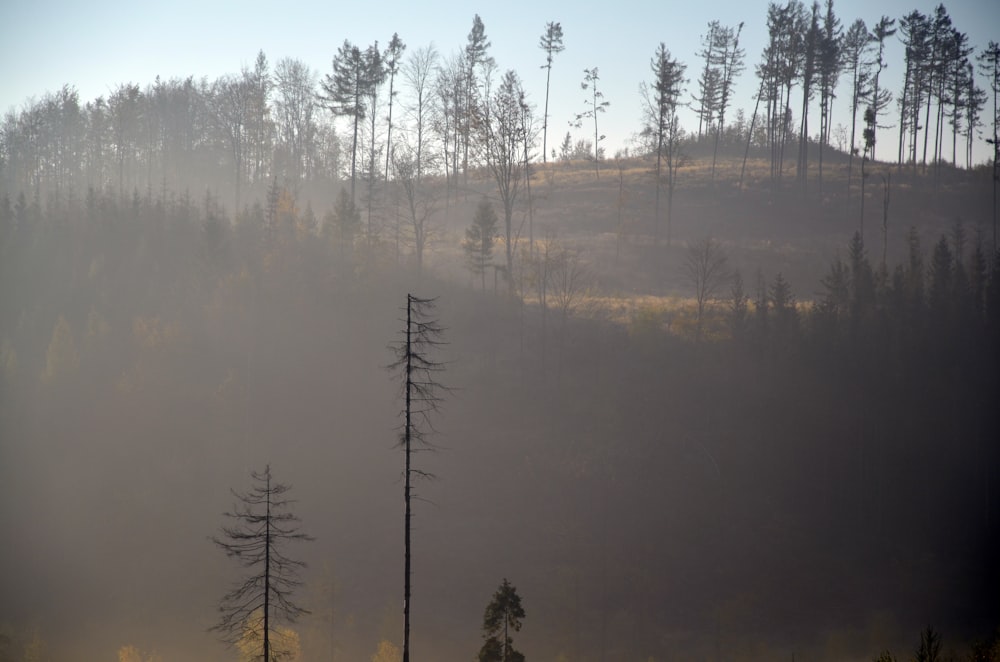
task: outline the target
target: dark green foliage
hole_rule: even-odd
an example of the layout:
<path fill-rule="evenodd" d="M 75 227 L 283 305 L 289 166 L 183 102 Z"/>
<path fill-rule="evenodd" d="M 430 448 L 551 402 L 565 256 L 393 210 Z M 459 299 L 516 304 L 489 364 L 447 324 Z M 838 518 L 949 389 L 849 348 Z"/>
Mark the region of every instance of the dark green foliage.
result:
<path fill-rule="evenodd" d="M 463 246 L 466 256 L 466 264 L 474 276 L 480 277 L 483 292 L 486 288 L 486 272 L 492 261 L 494 244 L 497 237 L 498 218 L 492 204 L 484 197 L 479 203 L 471 225 L 466 230 Z"/>
<path fill-rule="evenodd" d="M 483 621 L 483 633 L 485 641 L 478 655 L 479 662 L 524 662 L 524 655 L 514 648 L 511 633 L 520 631 L 525 613 L 515 587 L 505 578 L 485 610 Z"/>

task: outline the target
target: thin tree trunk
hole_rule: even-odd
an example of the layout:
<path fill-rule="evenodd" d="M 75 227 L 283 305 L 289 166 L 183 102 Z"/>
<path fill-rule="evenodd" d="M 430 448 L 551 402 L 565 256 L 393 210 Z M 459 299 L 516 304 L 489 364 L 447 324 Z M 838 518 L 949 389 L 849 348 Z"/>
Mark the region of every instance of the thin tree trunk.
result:
<path fill-rule="evenodd" d="M 404 446 L 405 463 L 404 476 L 404 600 L 403 604 L 404 618 L 404 632 L 402 662 L 409 662 L 410 608 L 411 576 L 411 392 L 413 384 L 412 379 L 412 317 L 413 295 L 407 294 L 406 363 Z"/>
<path fill-rule="evenodd" d="M 265 568 L 264 591 L 263 618 L 263 655 L 264 662 L 269 662 L 270 658 L 269 619 L 270 603 L 269 605 L 270 583 L 270 551 L 271 546 L 270 525 L 271 520 L 270 511 L 270 499 L 271 495 L 270 484 L 270 471 L 266 472 L 266 492 L 265 543 Z"/>

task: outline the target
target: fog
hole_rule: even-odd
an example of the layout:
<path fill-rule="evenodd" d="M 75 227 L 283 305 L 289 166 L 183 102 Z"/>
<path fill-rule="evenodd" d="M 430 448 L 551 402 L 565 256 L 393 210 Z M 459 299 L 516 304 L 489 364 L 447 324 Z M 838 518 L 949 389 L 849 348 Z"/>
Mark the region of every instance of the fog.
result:
<path fill-rule="evenodd" d="M 283 551 L 306 564 L 293 600 L 310 612 L 293 624 L 301 660 L 371 660 L 382 641 L 402 646 L 404 533 L 403 387 L 391 347 L 405 336 L 407 293 L 434 299 L 445 342 L 433 352 L 447 393 L 425 430 L 430 447 L 416 452 L 412 531 L 411 652 L 418 659 L 471 660 L 483 645 L 483 612 L 505 578 L 515 587 L 527 613 L 513 643 L 530 660 L 869 660 L 888 650 L 899 660 L 913 656 L 928 626 L 943 636 L 942 655 L 967 660 L 1000 624 L 998 390 L 1000 352 L 1000 254 L 996 252 L 995 185 L 988 167 L 872 161 L 826 145 L 820 170 L 817 144 L 734 123 L 715 134 L 640 135 L 630 152 L 595 159 L 585 140 L 544 164 L 528 151 L 530 113 L 511 74 L 501 77 L 463 139 L 472 144 L 468 165 L 459 157 L 460 133 L 446 128 L 422 157 L 408 123 L 387 172 L 382 128 L 361 127 L 354 174 L 347 125 L 320 124 L 306 153 L 281 136 L 264 103 L 261 141 L 249 124 L 221 122 L 237 78 L 118 87 L 110 121 L 68 87 L 9 119 L 0 151 L 0 640 L 0 660 L 236 660 L 213 631 L 223 596 L 248 573 L 212 542 L 256 472 L 268 466 L 314 541 L 291 544 Z M 87 128 L 46 119 L 44 139 L 30 129 L 37 117 L 85 117 Z M 508 138 L 507 170 L 495 149 Z"/>
<path fill-rule="evenodd" d="M 611 257 L 591 259 L 592 288 L 564 322 L 549 309 L 544 352 L 538 300 L 511 296 L 503 282 L 484 291 L 463 270 L 453 245 L 480 195 L 475 189 L 440 215 L 441 236 L 422 275 L 384 244 L 373 256 L 324 248 L 318 233 L 245 243 L 240 225 L 223 227 L 218 254 L 208 257 L 203 214 L 140 198 L 138 209 L 107 196 L 108 219 L 87 220 L 81 206 L 66 208 L 67 223 L 45 215 L 6 234 L 3 261 L 5 366 L 2 416 L 3 620 L 15 643 L 40 635 L 51 659 L 111 659 L 126 644 L 172 659 L 220 659 L 225 649 L 209 634 L 218 601 L 240 572 L 210 541 L 253 471 L 269 462 L 276 479 L 292 485 L 296 512 L 316 541 L 293 550 L 309 564 L 297 599 L 314 613 L 298 623 L 305 658 L 366 659 L 381 640 L 399 641 L 402 567 L 402 455 L 398 447 L 399 381 L 387 370 L 408 290 L 438 297 L 438 318 L 447 328 L 443 380 L 454 388 L 437 419 L 436 452 L 417 455 L 418 466 L 438 477 L 418 484 L 414 526 L 413 652 L 438 659 L 463 659 L 479 650 L 482 609 L 504 576 L 515 584 L 528 610 L 518 647 L 535 659 L 622 659 L 639 656 L 726 659 L 792 654 L 832 660 L 912 648 L 920 627 L 933 623 L 957 650 L 989 632 L 996 618 L 995 527 L 995 342 L 972 328 L 927 329 L 881 355 L 882 332 L 837 340 L 825 336 L 816 307 L 803 302 L 797 328 L 781 341 L 752 332 L 741 340 L 722 330 L 696 343 L 683 312 L 607 291 L 617 304 L 598 304 L 602 283 L 618 277 Z M 667 272 L 662 288 L 684 295 L 681 246 L 655 249 L 673 271 L 642 264 L 650 249 L 632 239 L 623 254 L 641 283 Z M 537 221 L 594 255 L 609 250 L 578 217 L 565 222 L 541 199 Z M 597 181 L 584 169 L 554 166 L 553 196 L 574 196 Z M 753 259 L 754 241 L 727 240 L 734 262 Z M 60 316 L 70 325 L 72 352 L 52 348 Z M 726 329 L 726 306 L 719 303 L 715 323 Z M 694 242 L 695 222 L 677 230 Z"/>

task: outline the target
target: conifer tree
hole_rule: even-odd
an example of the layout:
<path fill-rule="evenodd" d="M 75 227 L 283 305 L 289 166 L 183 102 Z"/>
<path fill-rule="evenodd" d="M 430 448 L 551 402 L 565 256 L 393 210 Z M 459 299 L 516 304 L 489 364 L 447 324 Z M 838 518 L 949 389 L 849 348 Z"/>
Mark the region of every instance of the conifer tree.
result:
<path fill-rule="evenodd" d="M 266 662 L 280 659 L 285 653 L 278 644 L 282 637 L 273 638 L 281 622 L 294 623 L 299 616 L 310 613 L 293 601 L 294 590 L 302 584 L 297 575 L 306 563 L 287 556 L 283 549 L 289 542 L 314 540 L 299 530 L 299 518 L 287 509 L 295 502 L 286 496 L 290 486 L 273 482 L 268 464 L 262 473 L 252 472 L 253 487 L 245 493 L 232 492 L 238 503 L 224 515 L 234 523 L 221 528 L 221 537 L 212 537 L 212 541 L 248 571 L 247 576 L 222 598 L 219 607 L 219 622 L 209 630 L 219 633 L 221 639 L 229 645 L 238 645 L 249 630 L 260 628 L 259 649 L 256 655 Z"/>
<path fill-rule="evenodd" d="M 436 300 L 407 295 L 403 335 L 391 348 L 396 359 L 388 368 L 400 377 L 404 406 L 400 414 L 403 420 L 399 443 L 404 455 L 404 535 L 403 662 L 409 662 L 410 646 L 411 550 L 411 506 L 414 495 L 413 484 L 416 479 L 432 477 L 432 473 L 414 466 L 413 457 L 416 451 L 433 449 L 428 436 L 434 431 L 433 422 L 448 389 L 437 379 L 445 366 L 433 356 L 443 344 L 443 329 L 433 315 Z"/>
<path fill-rule="evenodd" d="M 515 587 L 505 578 L 485 610 L 483 624 L 484 643 L 478 655 L 479 662 L 524 662 L 524 654 L 514 649 L 511 633 L 520 631 L 525 613 Z"/>
<path fill-rule="evenodd" d="M 547 136 L 550 81 L 552 66 L 554 55 L 564 50 L 562 26 L 557 22 L 548 22 L 539 43 L 539 48 L 546 52 L 546 64 L 540 67 L 546 69 L 546 85 L 545 108 L 543 118 L 543 145 L 542 149 L 543 163 L 547 162 Z"/>

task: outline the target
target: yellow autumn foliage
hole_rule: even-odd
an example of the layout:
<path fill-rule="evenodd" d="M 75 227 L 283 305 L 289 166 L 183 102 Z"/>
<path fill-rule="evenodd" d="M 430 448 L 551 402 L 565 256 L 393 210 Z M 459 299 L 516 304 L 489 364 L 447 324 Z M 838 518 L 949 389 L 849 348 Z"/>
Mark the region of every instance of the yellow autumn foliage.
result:
<path fill-rule="evenodd" d="M 79 367 L 79 358 L 72 330 L 68 322 L 64 317 L 60 316 L 55 324 L 46 355 L 46 364 L 42 374 L 42 382 L 49 383 L 58 378 L 75 373 Z"/>
<path fill-rule="evenodd" d="M 271 652 L 270 659 L 276 662 L 298 662 L 301 657 L 300 639 L 298 633 L 291 629 L 280 625 L 272 627 L 269 637 Z M 260 610 L 256 610 L 244 627 L 244 633 L 237 643 L 240 662 L 254 662 L 262 658 L 263 636 L 263 619 Z"/>
<path fill-rule="evenodd" d="M 380 641 L 376 650 L 372 657 L 372 662 L 401 662 L 402 656 L 400 649 L 391 642 L 386 640 Z"/>

